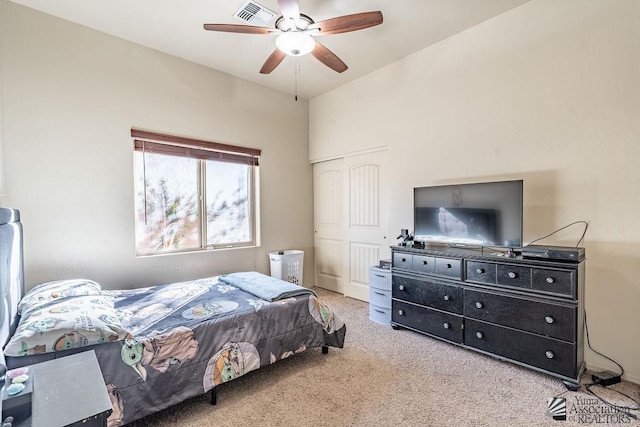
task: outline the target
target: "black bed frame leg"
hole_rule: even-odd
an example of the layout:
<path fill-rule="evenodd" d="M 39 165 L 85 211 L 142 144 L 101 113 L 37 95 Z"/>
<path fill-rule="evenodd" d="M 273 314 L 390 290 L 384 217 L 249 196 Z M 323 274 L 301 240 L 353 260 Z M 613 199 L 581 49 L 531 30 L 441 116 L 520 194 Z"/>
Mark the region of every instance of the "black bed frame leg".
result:
<path fill-rule="evenodd" d="M 211 405 L 216 405 L 217 403 L 217 392 L 215 387 L 211 389 L 211 399 L 210 401 Z"/>
<path fill-rule="evenodd" d="M 322 346 L 322 354 L 328 354 L 329 350 L 329 347 L 327 346 Z"/>

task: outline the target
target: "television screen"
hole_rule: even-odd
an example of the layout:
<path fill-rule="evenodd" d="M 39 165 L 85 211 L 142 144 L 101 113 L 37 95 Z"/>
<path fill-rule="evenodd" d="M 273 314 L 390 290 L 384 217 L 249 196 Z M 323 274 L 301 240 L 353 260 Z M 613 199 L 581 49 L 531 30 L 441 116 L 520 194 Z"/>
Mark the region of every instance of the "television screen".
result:
<path fill-rule="evenodd" d="M 438 243 L 461 246 L 490 246 L 516 248 L 522 247 L 523 195 L 523 180 L 436 186 L 414 188 L 414 240 L 429 243 Z"/>

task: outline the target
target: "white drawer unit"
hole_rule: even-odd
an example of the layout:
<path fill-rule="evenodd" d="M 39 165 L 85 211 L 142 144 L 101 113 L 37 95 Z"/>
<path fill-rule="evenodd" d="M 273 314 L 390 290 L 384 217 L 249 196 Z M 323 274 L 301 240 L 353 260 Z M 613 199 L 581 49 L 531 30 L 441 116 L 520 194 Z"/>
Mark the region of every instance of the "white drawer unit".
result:
<path fill-rule="evenodd" d="M 375 267 L 370 267 L 369 278 L 369 316 L 371 320 L 384 325 L 390 325 L 391 317 L 392 282 L 390 269 Z"/>

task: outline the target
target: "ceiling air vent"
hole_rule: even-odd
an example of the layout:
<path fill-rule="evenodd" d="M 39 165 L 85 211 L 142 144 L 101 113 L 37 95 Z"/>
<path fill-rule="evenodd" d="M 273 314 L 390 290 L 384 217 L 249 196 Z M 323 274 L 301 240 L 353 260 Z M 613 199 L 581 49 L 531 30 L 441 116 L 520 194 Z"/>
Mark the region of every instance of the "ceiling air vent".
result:
<path fill-rule="evenodd" d="M 241 8 L 234 14 L 234 17 L 246 23 L 262 26 L 264 26 L 276 17 L 276 13 L 253 1 L 250 0 L 245 2 Z"/>

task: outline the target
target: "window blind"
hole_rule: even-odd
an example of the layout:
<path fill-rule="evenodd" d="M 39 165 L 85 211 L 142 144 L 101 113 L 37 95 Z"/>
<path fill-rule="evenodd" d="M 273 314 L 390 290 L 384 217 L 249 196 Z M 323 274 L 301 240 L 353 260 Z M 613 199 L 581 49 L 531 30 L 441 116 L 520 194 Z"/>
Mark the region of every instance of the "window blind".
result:
<path fill-rule="evenodd" d="M 226 162 L 245 164 L 252 166 L 259 166 L 258 159 L 262 150 L 250 148 L 202 140 L 134 129 L 131 129 L 131 135 L 134 139 L 134 150 L 149 153 L 154 153 L 185 157 Z"/>

